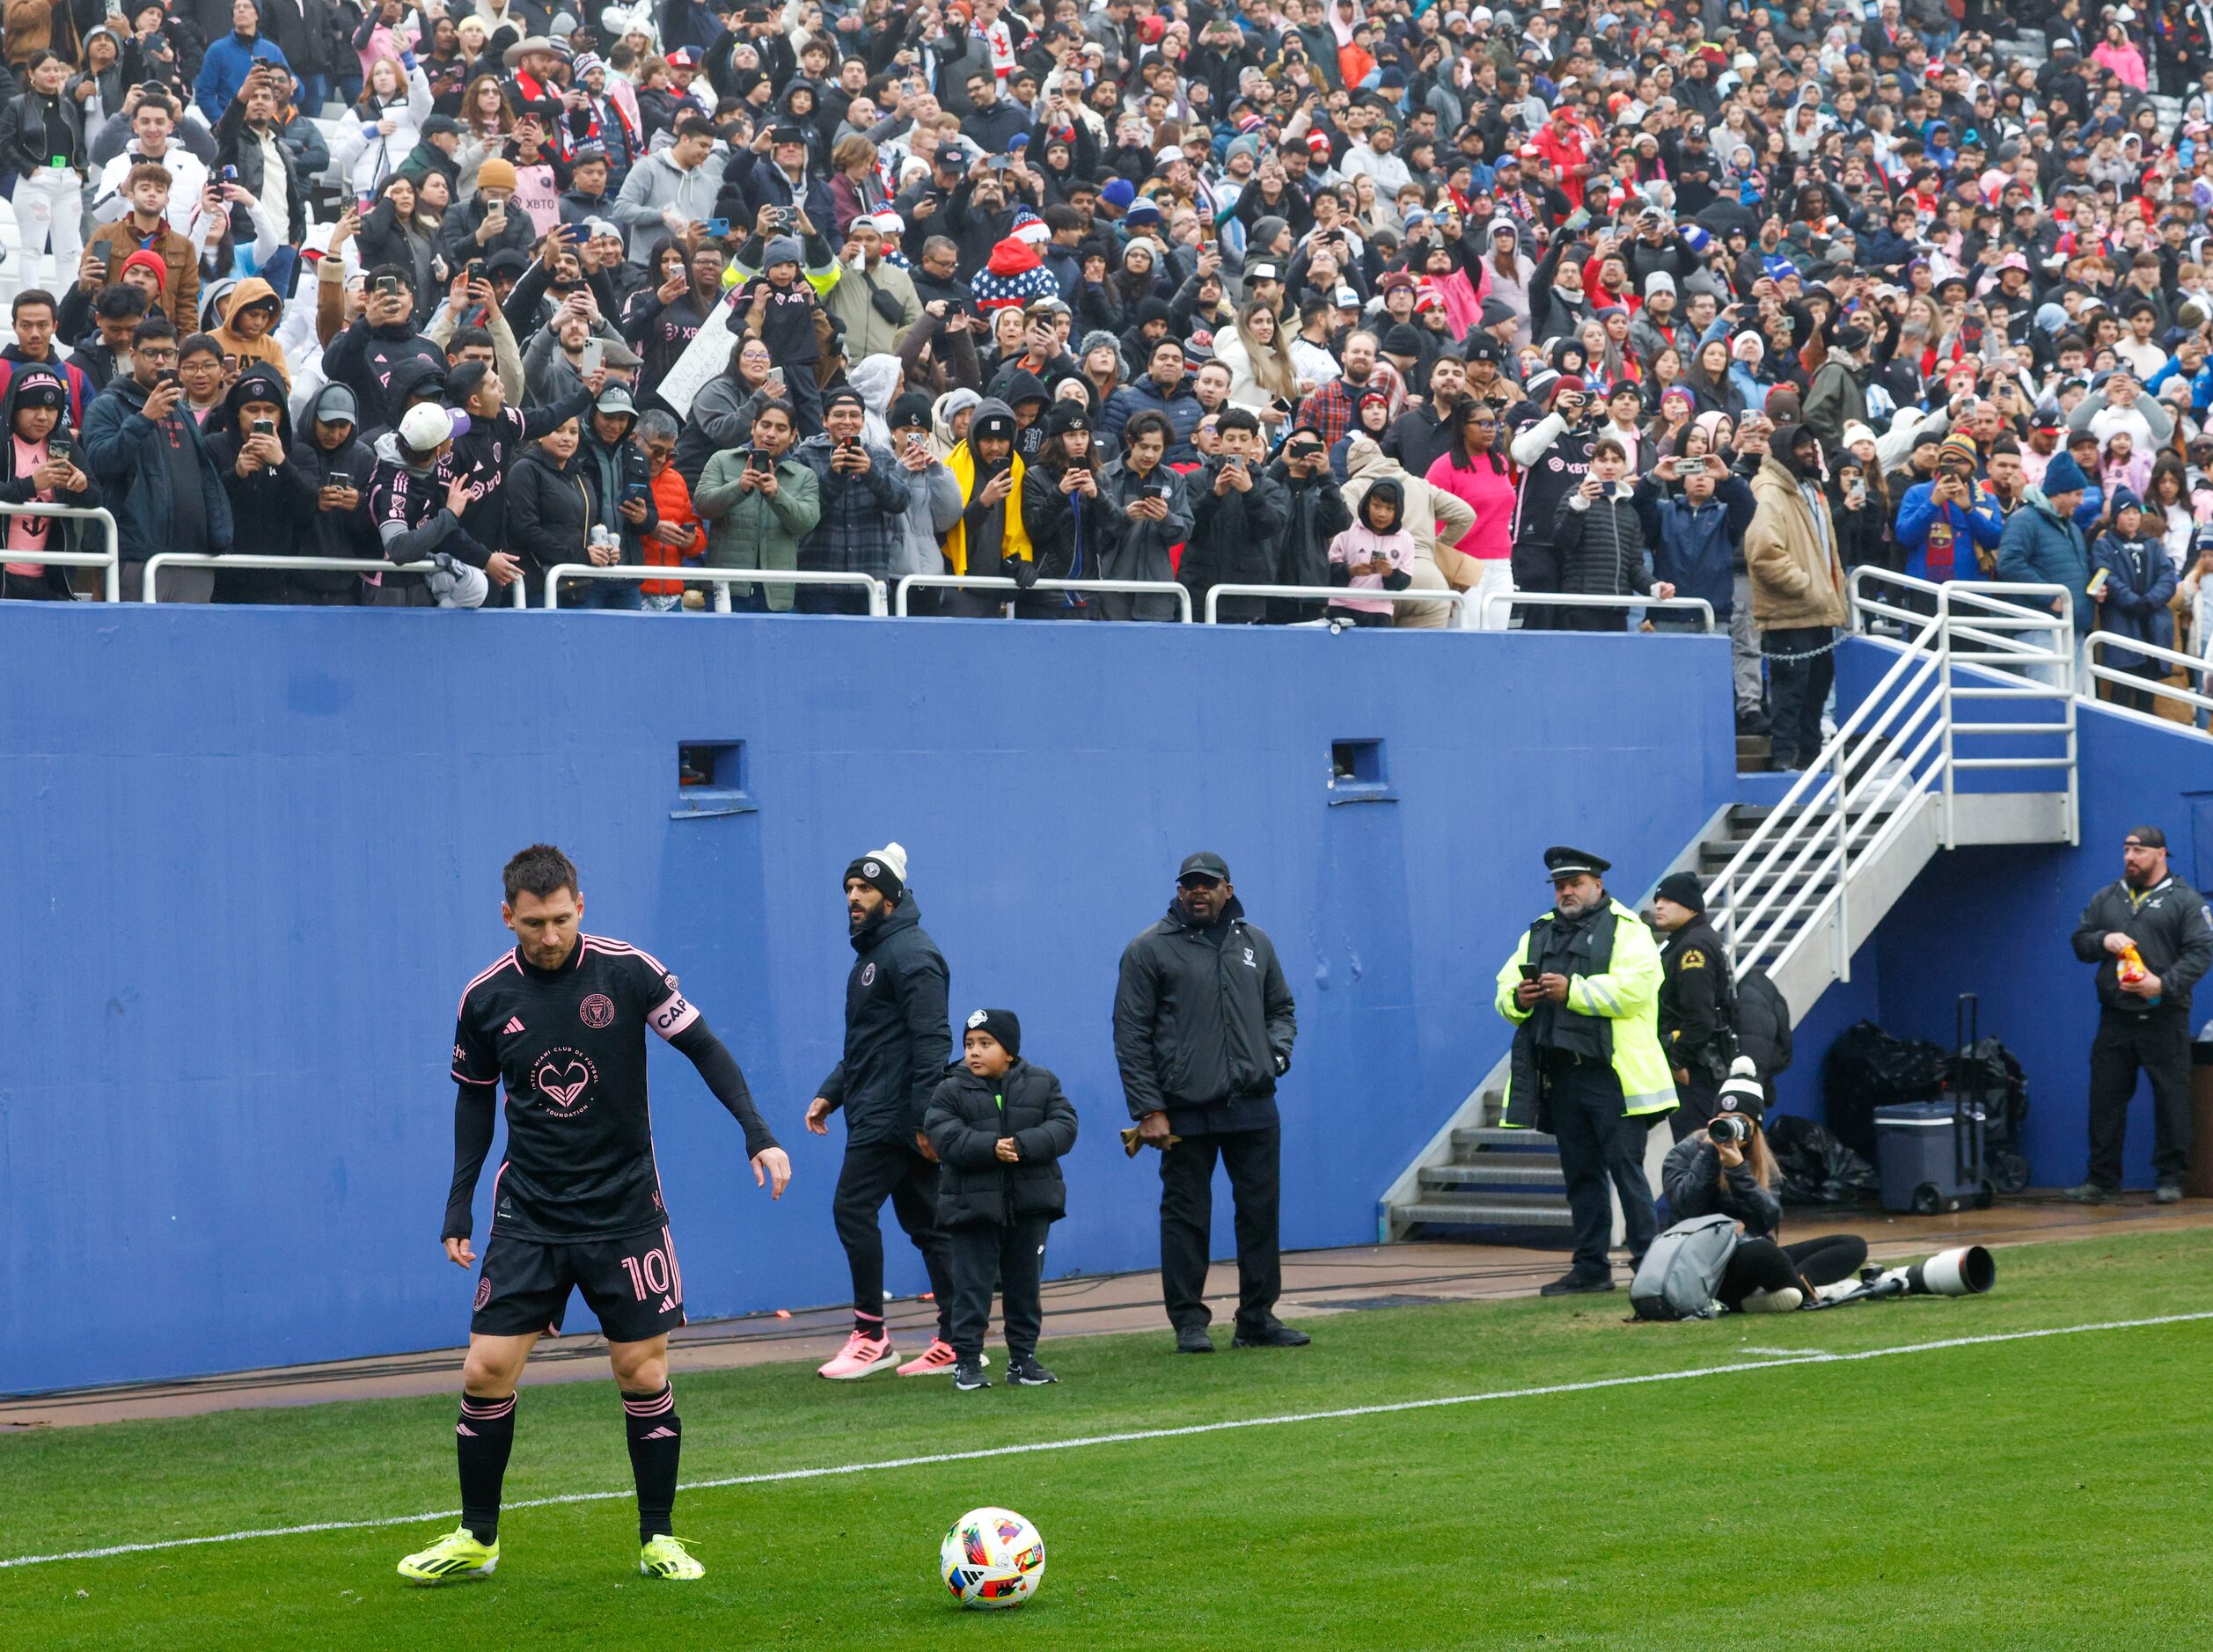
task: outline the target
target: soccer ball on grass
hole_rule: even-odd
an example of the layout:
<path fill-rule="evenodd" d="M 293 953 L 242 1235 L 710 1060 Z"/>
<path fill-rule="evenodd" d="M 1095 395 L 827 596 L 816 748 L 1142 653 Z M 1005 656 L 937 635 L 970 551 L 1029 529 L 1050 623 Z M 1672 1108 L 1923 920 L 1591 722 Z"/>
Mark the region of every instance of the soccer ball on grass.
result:
<path fill-rule="evenodd" d="M 1040 1585 L 1045 1568 L 1045 1548 L 1041 1536 L 1030 1521 L 1008 1509 L 986 1506 L 964 1514 L 948 1529 L 941 1546 L 941 1575 L 956 1602 L 964 1608 L 991 1609 L 1016 1606 L 1030 1597 Z"/>

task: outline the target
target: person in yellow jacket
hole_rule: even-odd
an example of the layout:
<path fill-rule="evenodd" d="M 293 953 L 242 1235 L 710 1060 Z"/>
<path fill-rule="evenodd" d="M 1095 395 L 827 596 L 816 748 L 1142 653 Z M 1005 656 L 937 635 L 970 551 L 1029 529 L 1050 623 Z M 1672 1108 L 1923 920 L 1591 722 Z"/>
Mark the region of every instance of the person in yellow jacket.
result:
<path fill-rule="evenodd" d="M 961 488 L 962 516 L 942 540 L 943 553 L 952 574 L 1014 578 L 1024 590 L 1037 578 L 1033 552 L 1022 515 L 1024 466 L 1014 446 L 1019 430 L 1012 409 L 1002 400 L 988 397 L 976 405 L 965 438 L 954 445 L 944 462 Z M 945 590 L 941 612 L 951 616 L 996 617 L 1003 612 L 1010 594 L 996 590 Z"/>
<path fill-rule="evenodd" d="M 1542 1288 L 1545 1297 L 1611 1290 L 1609 1175 L 1621 1197 L 1633 1269 L 1658 1232 L 1651 1187 L 1644 1169 L 1645 1136 L 1652 1124 L 1678 1105 L 1672 1075 L 1658 1034 L 1658 1001 L 1664 972 L 1657 942 L 1641 918 L 1607 894 L 1601 879 L 1611 863 L 1586 852 L 1555 845 L 1543 856 L 1555 891 L 1555 907 L 1535 921 L 1497 976 L 1496 1009 L 1515 1027 L 1503 1124 L 1546 1131 L 1555 1136 L 1573 1221 L 1574 1261 L 1568 1274 Z"/>

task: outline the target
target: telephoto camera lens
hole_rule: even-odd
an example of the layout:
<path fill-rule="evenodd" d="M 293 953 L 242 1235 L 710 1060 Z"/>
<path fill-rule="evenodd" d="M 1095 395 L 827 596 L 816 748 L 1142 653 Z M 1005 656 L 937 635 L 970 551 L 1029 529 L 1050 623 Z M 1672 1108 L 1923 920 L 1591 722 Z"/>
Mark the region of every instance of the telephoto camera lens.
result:
<path fill-rule="evenodd" d="M 1707 1127 L 1710 1138 L 1718 1144 L 1741 1144 L 1749 1139 L 1749 1123 L 1740 1115 L 1730 1113 L 1722 1113 L 1715 1116 Z"/>

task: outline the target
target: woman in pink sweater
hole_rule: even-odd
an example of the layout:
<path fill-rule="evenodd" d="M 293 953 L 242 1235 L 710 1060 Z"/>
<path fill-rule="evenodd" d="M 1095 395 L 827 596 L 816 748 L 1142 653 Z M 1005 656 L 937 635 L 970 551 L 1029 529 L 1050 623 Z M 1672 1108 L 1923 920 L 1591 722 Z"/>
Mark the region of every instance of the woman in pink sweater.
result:
<path fill-rule="evenodd" d="M 1482 575 L 1472 593 L 1469 623 L 1505 630 L 1510 610 L 1500 604 L 1483 618 L 1485 597 L 1512 593 L 1511 529 L 1517 493 L 1516 479 L 1499 438 L 1499 413 L 1490 403 L 1464 401 L 1455 415 L 1457 424 L 1454 443 L 1433 464 L 1424 479 L 1465 501 L 1475 511 L 1475 524 L 1461 539 L 1456 548 L 1482 565 Z"/>
<path fill-rule="evenodd" d="M 2093 62 L 2112 71 L 2128 86 L 2139 91 L 2146 91 L 2148 84 L 2147 69 L 2143 55 L 2130 40 L 2126 30 L 2118 23 L 2109 23 L 2105 29 L 2104 38 L 2090 55 Z"/>

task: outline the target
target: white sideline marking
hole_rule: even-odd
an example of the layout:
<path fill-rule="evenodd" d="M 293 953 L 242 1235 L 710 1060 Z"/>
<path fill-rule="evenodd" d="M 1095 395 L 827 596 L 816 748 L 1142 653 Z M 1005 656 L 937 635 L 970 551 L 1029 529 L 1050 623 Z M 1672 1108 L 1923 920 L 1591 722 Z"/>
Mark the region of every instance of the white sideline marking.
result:
<path fill-rule="evenodd" d="M 817 1479 L 1325 1421 L 1349 1419 L 1774 1370 L 1790 1365 L 1850 1362 L 2046 1338 L 2213 1320 L 2213 1310 L 2169 1315 L 1961 1337 L 1843 1353 L 1811 1349 L 1775 1357 L 1696 1368 L 1287 1414 L 1230 1420 L 846 1464 L 715 1478 L 682 1484 L 682 1492 Z M 458 1519 L 460 1510 L 452 1509 L 355 1520 L 329 1521 L 0 1559 L 0 1569 L 342 1530 L 364 1530 Z M 502 1511 L 631 1498 L 634 1488 L 508 1501 Z"/>

